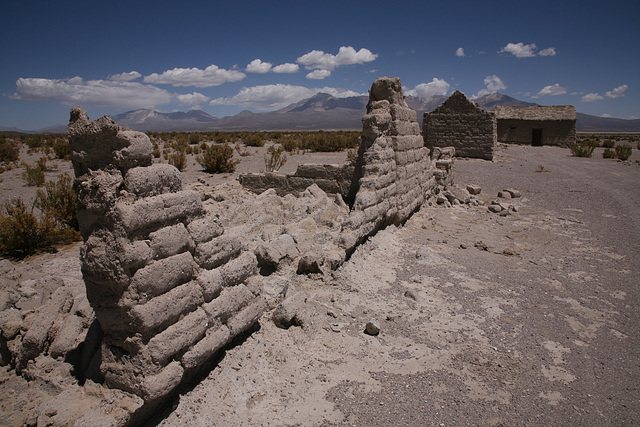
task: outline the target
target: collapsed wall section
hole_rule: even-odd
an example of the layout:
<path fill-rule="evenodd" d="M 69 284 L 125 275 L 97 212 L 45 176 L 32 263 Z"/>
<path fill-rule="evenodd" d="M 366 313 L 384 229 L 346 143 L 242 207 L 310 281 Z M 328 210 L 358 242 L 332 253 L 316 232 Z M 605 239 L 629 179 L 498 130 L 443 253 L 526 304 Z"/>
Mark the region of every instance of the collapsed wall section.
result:
<path fill-rule="evenodd" d="M 456 91 L 441 105 L 429 113 L 424 113 L 423 120 L 423 134 L 425 146 L 430 149 L 437 147 L 454 147 L 457 157 L 478 158 L 492 160 L 495 146 L 497 141 L 497 128 L 495 114 L 486 111 L 469 99 L 460 91 Z"/>
<path fill-rule="evenodd" d="M 183 190 L 180 173 L 172 166 L 164 164 L 151 165 L 152 146 L 146 134 L 123 129 L 106 116 L 91 123 L 85 111 L 77 107 L 72 110 L 68 130 L 76 179 L 78 217 L 84 241 L 81 251 L 82 271 L 88 299 L 104 331 L 101 369 L 106 385 L 138 395 L 148 404 L 158 401 L 172 392 L 190 372 L 194 372 L 230 341 L 253 325 L 267 307 L 258 290 L 248 288 L 243 282 L 257 270 L 257 261 L 253 252 L 245 251 L 239 238 L 227 235 L 217 219 L 205 216 L 199 192 Z"/>

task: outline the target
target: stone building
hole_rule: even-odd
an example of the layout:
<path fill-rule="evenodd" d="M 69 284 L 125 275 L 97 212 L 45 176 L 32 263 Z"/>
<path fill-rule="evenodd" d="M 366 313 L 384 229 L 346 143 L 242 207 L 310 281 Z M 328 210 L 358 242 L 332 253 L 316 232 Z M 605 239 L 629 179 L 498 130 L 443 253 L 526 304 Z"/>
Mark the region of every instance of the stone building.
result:
<path fill-rule="evenodd" d="M 559 105 L 557 106 L 496 106 L 495 111 L 497 122 L 497 131 L 498 141 L 508 143 L 525 144 L 534 146 L 551 145 L 567 147 L 575 142 L 576 130 L 576 112 L 573 105 Z"/>
<path fill-rule="evenodd" d="M 488 160 L 492 160 L 496 138 L 496 122 L 494 114 L 484 110 L 474 102 L 470 100 L 460 91 L 456 91 L 441 105 L 430 113 L 425 113 L 423 117 L 423 135 L 425 146 L 429 148 L 454 146 L 457 157 L 479 158 Z"/>

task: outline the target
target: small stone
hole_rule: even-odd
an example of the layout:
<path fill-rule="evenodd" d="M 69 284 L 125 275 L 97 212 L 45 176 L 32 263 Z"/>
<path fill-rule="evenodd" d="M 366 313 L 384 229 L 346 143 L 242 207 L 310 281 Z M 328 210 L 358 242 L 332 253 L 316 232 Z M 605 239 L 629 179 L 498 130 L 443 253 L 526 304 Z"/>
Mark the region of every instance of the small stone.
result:
<path fill-rule="evenodd" d="M 376 336 L 380 333 L 380 328 L 376 321 L 372 320 L 367 323 L 365 327 L 365 333 L 369 335 Z"/>
<path fill-rule="evenodd" d="M 468 248 L 466 244 L 465 243 L 461 243 L 459 247 L 462 249 L 466 249 Z"/>
<path fill-rule="evenodd" d="M 497 204 L 492 204 L 488 206 L 488 210 L 491 212 L 495 213 L 499 213 L 503 210 L 501 206 Z"/>
<path fill-rule="evenodd" d="M 510 188 L 505 190 L 503 190 L 510 194 L 511 198 L 520 198 L 521 196 L 521 195 L 520 191 L 515 189 Z"/>
<path fill-rule="evenodd" d="M 479 241 L 475 243 L 474 246 L 480 250 L 487 251 L 488 249 L 487 245 L 483 242 L 481 241 Z"/>
<path fill-rule="evenodd" d="M 478 185 L 473 184 L 469 184 L 466 188 L 468 192 L 472 195 L 477 195 L 481 193 L 481 187 Z"/>
<path fill-rule="evenodd" d="M 501 198 L 511 198 L 511 194 L 509 192 L 505 191 L 502 191 L 498 192 L 498 197 Z"/>

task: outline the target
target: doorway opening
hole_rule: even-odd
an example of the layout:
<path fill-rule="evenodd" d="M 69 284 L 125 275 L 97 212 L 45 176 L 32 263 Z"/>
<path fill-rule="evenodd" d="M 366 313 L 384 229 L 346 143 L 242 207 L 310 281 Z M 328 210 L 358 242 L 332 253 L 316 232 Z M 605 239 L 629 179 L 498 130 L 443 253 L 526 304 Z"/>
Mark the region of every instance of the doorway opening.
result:
<path fill-rule="evenodd" d="M 542 132 L 542 128 L 533 128 L 532 131 L 532 146 L 541 146 L 543 145 Z"/>

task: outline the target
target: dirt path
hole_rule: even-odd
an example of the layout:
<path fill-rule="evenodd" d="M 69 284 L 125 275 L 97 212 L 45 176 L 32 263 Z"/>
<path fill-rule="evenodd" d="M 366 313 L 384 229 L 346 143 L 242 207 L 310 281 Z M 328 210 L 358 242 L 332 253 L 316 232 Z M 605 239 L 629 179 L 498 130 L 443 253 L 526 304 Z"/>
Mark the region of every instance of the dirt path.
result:
<path fill-rule="evenodd" d="M 391 227 L 371 239 L 328 282 L 303 276 L 288 286 L 308 293 L 306 303 L 301 305 L 303 325 L 279 330 L 267 317 L 261 320 L 261 328 L 237 348 L 231 349 L 204 381 L 182 395 L 153 423 L 161 425 L 632 425 L 640 423 L 640 364 L 638 334 L 638 227 L 640 166 L 603 160 L 573 158 L 563 149 L 501 146 L 497 163 L 461 159 L 455 164 L 457 184 L 476 183 L 484 188 L 480 198 L 488 202 L 504 187 L 518 188 L 524 197 L 510 201 L 519 208 L 516 214 L 503 218 L 488 212 L 485 207 L 425 207 L 400 228 Z M 367 321 L 374 320 L 382 329 L 378 336 L 363 334 Z"/>

